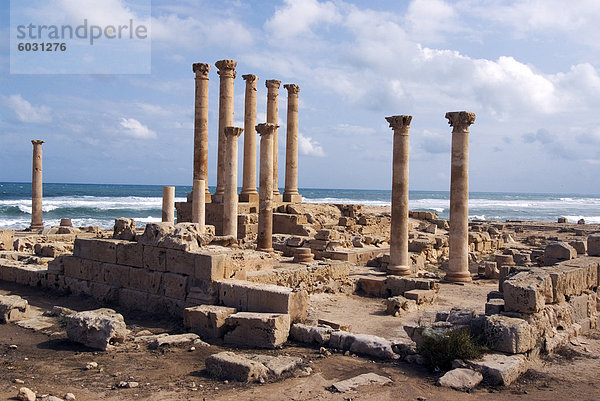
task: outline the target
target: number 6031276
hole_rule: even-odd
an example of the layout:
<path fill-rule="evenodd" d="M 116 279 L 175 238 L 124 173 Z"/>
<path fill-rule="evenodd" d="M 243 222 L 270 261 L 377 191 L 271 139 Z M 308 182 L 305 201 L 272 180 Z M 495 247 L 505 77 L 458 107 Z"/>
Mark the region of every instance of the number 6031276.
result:
<path fill-rule="evenodd" d="M 55 52 L 59 51 L 63 52 L 67 50 L 66 43 L 52 42 L 39 42 L 41 43 L 33 42 L 20 42 L 17 47 L 19 51 L 24 51 L 28 52 L 32 51 Z"/>

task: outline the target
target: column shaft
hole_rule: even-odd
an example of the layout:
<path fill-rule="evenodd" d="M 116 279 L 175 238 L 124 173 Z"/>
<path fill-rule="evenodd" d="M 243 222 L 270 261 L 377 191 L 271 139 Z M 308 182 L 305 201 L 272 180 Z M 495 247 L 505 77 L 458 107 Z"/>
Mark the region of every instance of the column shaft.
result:
<path fill-rule="evenodd" d="M 238 62 L 231 60 L 220 60 L 215 63 L 220 77 L 219 108 L 219 121 L 217 173 L 217 186 L 215 194 L 212 198 L 213 202 L 221 203 L 223 199 L 225 178 L 224 164 L 225 164 L 225 148 L 224 128 L 233 125 L 234 115 L 234 81 L 236 74 L 235 68 Z"/>
<path fill-rule="evenodd" d="M 285 182 L 285 188 L 283 196 L 283 201 L 288 202 L 301 202 L 302 198 L 298 191 L 298 105 L 299 101 L 298 96 L 299 89 L 298 85 L 292 84 L 283 85 L 288 91 L 287 120 L 286 143 L 286 159 Z"/>
<path fill-rule="evenodd" d="M 272 252 L 273 212 L 273 136 L 277 128 L 276 124 L 258 124 L 256 129 L 261 136 L 260 145 L 260 173 L 259 200 L 259 214 L 258 227 L 257 250 Z"/>
<path fill-rule="evenodd" d="M 468 234 L 468 175 L 469 145 L 468 141 L 469 127 L 475 120 L 475 114 L 470 112 L 448 112 L 445 117 L 449 119 L 449 124 L 453 127 L 452 136 L 451 171 L 449 238 L 449 260 L 448 271 L 445 277 L 446 280 L 456 282 L 471 282 L 471 276 L 469 270 Z"/>
<path fill-rule="evenodd" d="M 193 180 L 203 180 L 205 184 L 205 199 L 210 201 L 210 194 L 208 188 L 208 112 L 209 97 L 208 98 L 210 65 L 205 63 L 195 63 L 192 67 L 195 77 L 195 91 L 194 136 L 194 149 Z"/>
<path fill-rule="evenodd" d="M 242 128 L 229 126 L 224 128 L 225 140 L 225 183 L 223 205 L 223 226 L 222 231 L 223 235 L 229 235 L 237 238 L 238 199 L 237 186 L 237 179 L 238 139 L 243 130 Z"/>
<path fill-rule="evenodd" d="M 196 179 L 193 182 L 192 217 L 192 222 L 200 224 L 200 232 L 203 233 L 205 232 L 205 194 L 204 187 L 205 189 L 205 184 L 204 180 Z"/>
<path fill-rule="evenodd" d="M 169 222 L 174 224 L 174 205 L 175 191 L 175 187 L 171 186 L 163 186 L 162 215 L 162 222 Z"/>
<path fill-rule="evenodd" d="M 278 93 L 280 85 L 280 80 L 267 80 L 265 83 L 268 90 L 267 97 L 267 123 L 273 124 L 277 126 L 279 121 L 278 112 Z M 276 129 L 273 135 L 273 202 L 281 202 L 282 198 L 278 188 L 278 130 Z"/>
<path fill-rule="evenodd" d="M 33 148 L 32 179 L 32 212 L 31 229 L 40 229 L 44 227 L 43 222 L 42 200 L 43 194 L 42 167 L 42 148 L 43 140 L 32 140 Z"/>
<path fill-rule="evenodd" d="M 244 141 L 243 178 L 242 188 L 239 199 L 243 202 L 258 202 L 258 195 L 256 183 L 256 128 L 257 91 L 256 84 L 258 77 L 254 75 L 249 74 L 242 76 L 246 82 L 245 95 Z"/>
<path fill-rule="evenodd" d="M 390 234 L 390 263 L 387 270 L 388 274 L 401 275 L 407 275 L 411 274 L 411 263 L 409 258 L 408 247 L 409 189 L 409 126 L 413 116 L 394 116 L 386 118 L 394 132 L 393 145 L 392 198 L 391 212 L 392 211 Z"/>

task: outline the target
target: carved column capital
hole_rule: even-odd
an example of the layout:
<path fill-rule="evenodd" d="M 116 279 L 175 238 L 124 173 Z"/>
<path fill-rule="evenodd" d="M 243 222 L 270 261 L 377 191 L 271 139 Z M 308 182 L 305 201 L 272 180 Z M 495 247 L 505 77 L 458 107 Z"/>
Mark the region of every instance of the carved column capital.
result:
<path fill-rule="evenodd" d="M 300 89 L 298 85 L 296 84 L 286 84 L 285 83 L 284 88 L 288 90 L 288 94 L 298 94 Z"/>
<path fill-rule="evenodd" d="M 31 141 L 33 145 L 40 145 L 44 143 L 44 141 L 42 140 L 33 140 Z"/>
<path fill-rule="evenodd" d="M 218 69 L 218 73 L 221 77 L 234 78 L 236 77 L 236 73 L 235 69 L 237 65 L 237 61 L 233 60 L 220 60 L 215 63 L 215 65 Z"/>
<path fill-rule="evenodd" d="M 208 75 L 210 70 L 210 65 L 206 63 L 195 63 L 191 66 L 193 71 L 196 75 L 196 78 L 207 79 L 208 79 Z"/>
<path fill-rule="evenodd" d="M 238 138 L 243 131 L 243 128 L 230 126 L 226 126 L 228 127 L 224 127 L 224 133 L 227 138 L 231 137 L 236 138 Z"/>
<path fill-rule="evenodd" d="M 256 130 L 261 136 L 266 135 L 266 136 L 274 134 L 279 125 L 270 123 L 261 123 L 256 126 Z"/>
<path fill-rule="evenodd" d="M 476 117 L 475 113 L 466 111 L 461 111 L 457 112 L 447 112 L 445 116 L 449 121 L 449 125 L 453 127 L 453 132 L 458 131 L 469 132 L 469 126 L 474 123 Z"/>
<path fill-rule="evenodd" d="M 242 77 L 246 82 L 247 83 L 253 83 L 257 81 L 259 77 L 255 75 L 251 74 L 244 74 L 246 75 L 242 75 Z"/>
<path fill-rule="evenodd" d="M 276 80 L 267 80 L 266 79 L 265 84 L 268 89 L 279 89 L 281 82 L 282 81 Z"/>
<path fill-rule="evenodd" d="M 385 117 L 386 121 L 388 121 L 390 127 L 396 132 L 407 132 L 411 122 L 413 116 L 407 115 L 397 115 L 395 116 Z"/>

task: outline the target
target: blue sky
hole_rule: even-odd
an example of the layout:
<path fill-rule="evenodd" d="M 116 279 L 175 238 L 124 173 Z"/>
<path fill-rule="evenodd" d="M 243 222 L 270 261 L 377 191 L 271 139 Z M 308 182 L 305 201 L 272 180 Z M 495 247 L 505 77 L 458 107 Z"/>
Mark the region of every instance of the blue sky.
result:
<path fill-rule="evenodd" d="M 503 0 L 323 1 L 311 0 L 247 1 L 153 0 L 151 24 L 152 50 L 151 75 L 18 75 L 9 73 L 9 1 L 3 1 L 0 9 L 0 181 L 29 181 L 31 176 L 31 139 L 44 139 L 44 180 L 48 182 L 119 183 L 173 185 L 191 185 L 192 169 L 194 82 L 191 63 L 210 62 L 209 185 L 216 183 L 216 138 L 218 122 L 218 78 L 214 62 L 225 57 L 239 61 L 235 83 L 235 124 L 243 127 L 244 74 L 258 74 L 258 122 L 265 121 L 267 78 L 300 85 L 300 187 L 387 189 L 391 187 L 392 132 L 383 117 L 399 114 L 413 115 L 410 132 L 410 188 L 416 190 L 445 190 L 449 189 L 451 128 L 444 117 L 446 111 L 469 110 L 478 115 L 470 135 L 470 190 L 475 191 L 500 191 L 600 193 L 600 26 L 600 7 L 596 0 L 565 1 L 551 0 Z M 48 0 L 52 12 L 70 12 L 74 20 L 91 15 L 98 19 L 134 12 L 126 0 L 93 1 L 93 11 L 81 5 L 89 0 Z M 286 91 L 280 88 L 279 187 L 284 186 Z"/>

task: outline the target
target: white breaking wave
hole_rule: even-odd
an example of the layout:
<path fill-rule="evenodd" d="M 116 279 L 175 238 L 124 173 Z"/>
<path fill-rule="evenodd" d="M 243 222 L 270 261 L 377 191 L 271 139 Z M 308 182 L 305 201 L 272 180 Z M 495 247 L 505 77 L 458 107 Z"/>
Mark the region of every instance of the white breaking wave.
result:
<path fill-rule="evenodd" d="M 357 204 L 371 206 L 390 206 L 391 202 L 382 201 L 362 200 L 353 199 L 345 198 L 335 198 L 331 197 L 323 198 L 307 198 L 303 197 L 303 202 L 307 203 L 316 204 Z"/>
<path fill-rule="evenodd" d="M 590 224 L 600 224 L 600 216 L 593 216 L 573 215 L 567 215 L 562 217 L 565 217 L 571 223 L 575 223 L 579 221 L 580 219 L 584 219 L 585 223 Z"/>
<path fill-rule="evenodd" d="M 103 197 L 84 196 L 80 197 L 55 197 L 43 199 L 43 211 L 48 212 L 60 208 L 93 208 L 101 210 L 120 209 L 160 209 L 162 206 L 162 198 L 158 197 Z M 0 200 L 0 206 L 17 206 L 23 213 L 31 214 L 31 199 L 19 199 L 17 200 Z M 183 202 L 187 198 L 175 198 L 175 202 Z"/>

